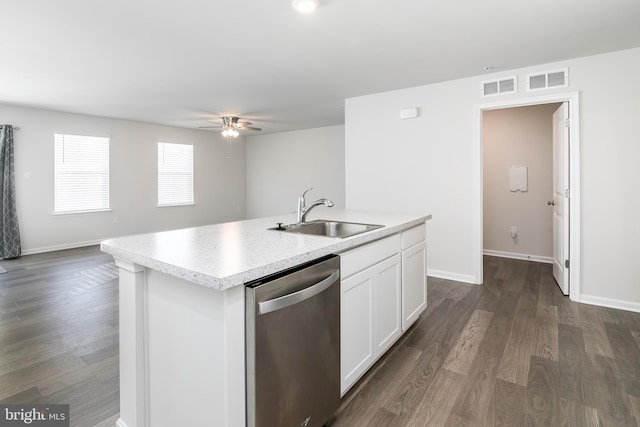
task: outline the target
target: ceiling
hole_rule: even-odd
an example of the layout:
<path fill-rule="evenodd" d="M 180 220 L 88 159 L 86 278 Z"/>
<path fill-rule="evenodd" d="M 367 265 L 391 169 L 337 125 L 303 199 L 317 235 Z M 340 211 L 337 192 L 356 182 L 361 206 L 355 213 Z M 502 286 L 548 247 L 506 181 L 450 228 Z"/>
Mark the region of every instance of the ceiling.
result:
<path fill-rule="evenodd" d="M 268 133 L 344 123 L 344 98 L 482 74 L 488 65 L 493 72 L 640 46 L 640 0 L 537 0 L 533 1 L 495 0 L 321 0 L 320 7 L 313 15 L 302 15 L 293 10 L 290 0 L 3 0 L 0 34 L 0 103 L 195 128 L 224 113 L 245 117 Z"/>

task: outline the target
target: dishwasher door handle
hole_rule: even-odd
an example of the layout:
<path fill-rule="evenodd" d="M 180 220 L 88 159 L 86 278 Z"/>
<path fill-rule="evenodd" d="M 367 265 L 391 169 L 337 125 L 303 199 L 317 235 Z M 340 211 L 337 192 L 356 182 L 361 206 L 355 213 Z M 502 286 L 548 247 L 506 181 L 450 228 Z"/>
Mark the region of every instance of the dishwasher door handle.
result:
<path fill-rule="evenodd" d="M 260 315 L 265 314 L 285 308 L 310 298 L 322 292 L 328 288 L 338 279 L 340 274 L 339 270 L 336 270 L 326 278 L 315 284 L 299 291 L 286 295 L 258 303 L 258 310 Z"/>

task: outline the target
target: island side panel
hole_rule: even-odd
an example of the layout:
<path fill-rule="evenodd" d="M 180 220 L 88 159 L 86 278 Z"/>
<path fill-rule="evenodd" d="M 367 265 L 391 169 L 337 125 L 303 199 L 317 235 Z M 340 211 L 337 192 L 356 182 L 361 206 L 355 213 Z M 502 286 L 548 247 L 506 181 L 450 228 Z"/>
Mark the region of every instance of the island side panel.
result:
<path fill-rule="evenodd" d="M 245 391 L 244 287 L 240 286 L 221 291 L 200 286 L 117 258 L 116 263 L 120 269 L 120 314 L 120 417 L 116 422 L 116 427 L 156 427 L 182 425 L 242 427 L 246 426 Z"/>
<path fill-rule="evenodd" d="M 146 277 L 146 269 L 136 264 L 115 258 L 115 262 L 119 269 L 119 350 L 120 358 L 119 362 L 120 396 L 120 416 L 116 423 L 116 427 L 148 427 L 147 410 L 147 403 L 145 341 L 145 320 L 144 316 Z"/>
<path fill-rule="evenodd" d="M 245 427 L 244 324 L 244 294 L 242 286 L 223 291 L 206 288 L 154 270 L 148 270 L 147 275 L 147 332 L 149 403 L 149 415 L 150 427 L 171 427 L 179 425 Z"/>
<path fill-rule="evenodd" d="M 225 350 L 226 382 L 225 386 L 226 396 L 227 421 L 226 426 L 246 427 L 246 320 L 245 286 L 237 286 L 223 291 L 225 301 Z"/>

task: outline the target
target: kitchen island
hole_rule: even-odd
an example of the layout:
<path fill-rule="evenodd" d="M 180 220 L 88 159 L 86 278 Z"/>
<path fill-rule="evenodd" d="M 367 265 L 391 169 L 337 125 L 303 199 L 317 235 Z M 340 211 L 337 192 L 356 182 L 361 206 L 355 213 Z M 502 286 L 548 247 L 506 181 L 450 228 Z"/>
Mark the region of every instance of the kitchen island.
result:
<path fill-rule="evenodd" d="M 120 272 L 120 418 L 116 424 L 121 427 L 204 426 L 245 426 L 245 283 L 306 263 L 330 254 L 339 254 L 395 235 L 424 224 L 430 215 L 380 213 L 331 209 L 314 213 L 319 217 L 340 221 L 381 224 L 385 227 L 342 239 L 268 230 L 279 222 L 287 224 L 296 222 L 293 214 L 110 239 L 101 243 L 102 250 L 113 255 Z"/>

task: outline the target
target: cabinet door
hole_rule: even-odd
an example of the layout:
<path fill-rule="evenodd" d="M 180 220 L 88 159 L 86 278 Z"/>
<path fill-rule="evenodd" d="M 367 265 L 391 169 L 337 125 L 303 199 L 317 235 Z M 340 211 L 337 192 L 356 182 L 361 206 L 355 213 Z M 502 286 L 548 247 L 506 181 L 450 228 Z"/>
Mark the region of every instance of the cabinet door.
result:
<path fill-rule="evenodd" d="M 368 369 L 374 360 L 373 304 L 374 293 L 373 277 L 371 269 L 370 268 L 341 281 L 341 287 L 341 394 L 345 393 Z"/>
<path fill-rule="evenodd" d="M 411 326 L 425 309 L 427 305 L 426 263 L 426 243 L 424 241 L 402 252 L 402 330 L 404 331 Z"/>
<path fill-rule="evenodd" d="M 376 348 L 373 356 L 377 359 L 381 355 L 399 338 L 402 333 L 401 320 L 401 276 L 400 253 L 372 267 L 374 278 L 374 308 L 373 312 L 375 344 Z"/>

